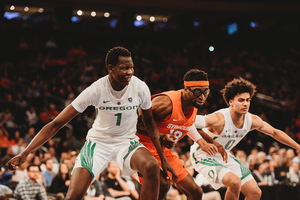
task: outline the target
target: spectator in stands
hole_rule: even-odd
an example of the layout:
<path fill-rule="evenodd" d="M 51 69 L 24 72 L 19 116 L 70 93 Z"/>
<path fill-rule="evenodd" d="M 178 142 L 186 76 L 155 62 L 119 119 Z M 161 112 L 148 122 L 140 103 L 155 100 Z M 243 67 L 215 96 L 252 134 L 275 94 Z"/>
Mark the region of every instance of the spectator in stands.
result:
<path fill-rule="evenodd" d="M 59 163 L 59 162 L 56 156 L 56 149 L 54 147 L 50 147 L 49 146 L 48 151 L 50 154 L 54 162 L 55 163 Z"/>
<path fill-rule="evenodd" d="M 5 128 L 3 127 L 1 123 L 0 124 L 0 148 L 8 148 L 6 147 L 10 146 L 9 137 L 9 135 Z"/>
<path fill-rule="evenodd" d="M 53 173 L 57 174 L 59 170 L 59 163 L 55 163 L 53 158 L 49 152 L 46 152 L 44 153 L 43 162 L 40 167 L 42 171 L 46 171 L 47 170 L 46 167 L 45 163 L 47 159 L 51 159 L 53 160 L 53 164 L 52 169 Z"/>
<path fill-rule="evenodd" d="M 53 193 L 64 193 L 65 196 L 67 192 L 70 184 L 70 180 L 71 176 L 69 172 L 68 168 L 66 164 L 62 163 L 61 165 L 60 163 L 59 171 L 54 177 L 51 184 L 50 189 L 49 191 Z"/>
<path fill-rule="evenodd" d="M 12 196 L 13 198 L 13 191 L 8 187 L 4 185 L 0 184 L 0 200 L 9 200 Z"/>
<path fill-rule="evenodd" d="M 273 152 L 272 150 L 271 156 L 271 160 L 275 162 L 276 164 L 276 166 L 281 166 L 281 159 L 279 155 L 278 150 L 274 150 Z"/>
<path fill-rule="evenodd" d="M 244 150 L 237 150 L 235 156 L 240 159 L 241 162 L 245 165 L 246 165 L 247 159 L 247 155 Z"/>
<path fill-rule="evenodd" d="M 19 154 L 20 153 L 25 149 L 26 145 L 23 138 L 20 138 L 18 139 L 16 144 L 11 146 L 13 153 L 14 156 Z"/>
<path fill-rule="evenodd" d="M 255 180 L 259 186 L 264 185 L 268 185 L 268 182 L 264 180 L 264 178 L 262 176 L 263 173 L 266 168 L 266 165 L 263 163 L 255 163 L 253 168 L 252 175 Z"/>
<path fill-rule="evenodd" d="M 40 170 L 39 167 L 33 164 L 30 164 L 27 168 L 27 178 L 19 182 L 15 189 L 14 193 L 14 197 L 19 200 L 32 199 L 47 200 L 47 197 L 45 189 L 41 183 L 37 181 L 39 177 Z"/>
<path fill-rule="evenodd" d="M 28 133 L 25 135 L 24 140 L 25 144 L 28 145 L 34 137 L 36 134 L 35 128 L 34 127 L 30 127 L 28 130 Z"/>
<path fill-rule="evenodd" d="M 63 163 L 67 165 L 69 172 L 72 172 L 72 170 L 74 166 L 70 158 L 65 158 L 64 160 L 63 158 Z"/>
<path fill-rule="evenodd" d="M 294 149 L 289 148 L 289 149 L 286 150 L 286 153 L 284 157 L 288 158 L 289 159 L 293 159 L 295 157 L 295 153 Z"/>
<path fill-rule="evenodd" d="M 298 152 L 297 153 L 297 154 L 293 159 L 292 161 L 294 162 L 298 162 L 300 165 L 300 151 Z"/>
<path fill-rule="evenodd" d="M 6 148 L 6 152 L 5 156 L 1 157 L 0 162 L 0 168 L 5 166 L 6 162 L 8 162 L 12 157 L 13 159 L 14 154 L 13 153 L 12 148 L 13 147 L 9 146 Z"/>
<path fill-rule="evenodd" d="M 18 138 L 21 138 L 20 132 L 17 128 L 14 132 L 13 136 L 12 137 L 12 133 L 9 138 L 11 146 L 12 145 L 14 145 L 18 143 L 16 142 L 20 139 Z"/>
<path fill-rule="evenodd" d="M 55 104 L 52 104 L 52 102 L 49 106 L 49 116 L 52 121 L 57 115 L 58 117 L 59 112 L 60 113 L 56 108 Z"/>
<path fill-rule="evenodd" d="M 34 126 L 38 123 L 39 119 L 34 106 L 32 104 L 27 111 L 26 109 L 26 113 L 28 121 L 28 125 L 30 126 Z"/>
<path fill-rule="evenodd" d="M 18 92 L 17 95 L 15 102 L 15 103 L 19 108 L 26 109 L 26 108 L 28 104 L 23 95 L 21 92 Z"/>
<path fill-rule="evenodd" d="M 262 163 L 266 160 L 266 153 L 262 151 L 259 151 L 257 154 L 257 162 Z"/>
<path fill-rule="evenodd" d="M 108 172 L 107 179 L 104 181 L 108 188 L 109 193 L 110 193 L 114 198 L 122 200 L 131 200 L 131 194 L 129 186 L 126 182 L 125 179 L 121 178 L 120 174 L 121 172 L 120 168 L 115 164 L 111 162 L 108 165 L 107 170 Z"/>
<path fill-rule="evenodd" d="M 300 164 L 297 162 L 292 162 L 291 166 L 289 168 L 289 173 L 290 179 L 289 177 L 290 182 L 296 183 L 300 183 Z"/>
<path fill-rule="evenodd" d="M 100 181 L 99 180 L 99 176 L 98 176 L 93 183 L 91 183 L 89 187 L 85 196 L 84 195 L 84 200 L 114 200 L 114 199 L 108 191 L 108 189 L 105 183 Z"/>
<path fill-rule="evenodd" d="M 44 179 L 44 185 L 46 188 L 51 186 L 51 185 L 53 178 L 53 177 L 57 174 L 53 172 L 53 160 L 52 158 L 48 158 L 45 162 L 45 164 L 46 170 L 42 172 L 42 175 Z"/>

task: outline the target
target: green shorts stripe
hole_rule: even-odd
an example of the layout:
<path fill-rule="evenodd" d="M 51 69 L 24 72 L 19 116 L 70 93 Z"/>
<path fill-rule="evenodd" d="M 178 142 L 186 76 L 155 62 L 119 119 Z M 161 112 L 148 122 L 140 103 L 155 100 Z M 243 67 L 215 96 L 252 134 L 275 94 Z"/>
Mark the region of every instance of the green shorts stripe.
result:
<path fill-rule="evenodd" d="M 94 179 L 94 175 L 92 171 L 93 167 L 93 159 L 94 151 L 96 144 L 97 143 L 93 143 L 92 145 L 92 141 L 89 140 L 88 142 L 87 140 L 81 150 L 80 155 L 81 163 L 82 167 L 86 168 L 91 174 Z"/>
<path fill-rule="evenodd" d="M 139 146 L 143 145 L 137 141 L 133 140 L 134 141 L 130 141 L 130 143 L 131 145 L 130 144 L 127 154 L 123 157 L 124 161 L 132 151 Z"/>

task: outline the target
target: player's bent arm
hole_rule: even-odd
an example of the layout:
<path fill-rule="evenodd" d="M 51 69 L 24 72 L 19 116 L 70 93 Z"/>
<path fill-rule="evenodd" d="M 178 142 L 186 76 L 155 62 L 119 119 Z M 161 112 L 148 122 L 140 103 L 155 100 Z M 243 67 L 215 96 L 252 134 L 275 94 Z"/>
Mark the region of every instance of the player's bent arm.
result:
<path fill-rule="evenodd" d="M 44 126 L 33 139 L 23 152 L 26 154 L 28 154 L 38 148 L 55 135 L 59 130 L 79 113 L 71 104 L 65 108 L 55 119 Z"/>
<path fill-rule="evenodd" d="M 266 122 L 265 122 L 259 117 L 255 115 L 252 115 L 252 130 L 255 129 L 263 133 L 272 137 L 278 141 L 295 149 L 298 151 L 300 151 L 300 145 L 291 138 L 284 132 L 271 126 L 271 125 Z"/>
<path fill-rule="evenodd" d="M 161 120 L 165 118 L 172 113 L 172 102 L 170 98 L 166 95 L 161 95 L 156 97 L 151 101 L 152 103 L 153 118 L 157 121 L 157 120 Z"/>
<path fill-rule="evenodd" d="M 223 114 L 221 113 L 214 113 L 207 115 L 205 121 L 205 127 L 212 127 L 223 126 L 225 124 L 225 120 Z"/>
<path fill-rule="evenodd" d="M 202 150 L 206 152 L 210 155 L 215 155 L 217 153 L 217 149 L 215 145 L 207 143 L 202 137 L 198 131 L 197 130 L 195 126 L 193 125 L 187 134 L 187 135 L 199 145 Z"/>
<path fill-rule="evenodd" d="M 219 153 L 222 155 L 223 161 L 227 163 L 228 159 L 228 157 L 227 153 L 222 145 L 217 142 L 203 131 L 204 130 L 199 129 L 198 131 L 199 133 L 207 143 L 211 143 L 215 145 L 217 148 Z"/>

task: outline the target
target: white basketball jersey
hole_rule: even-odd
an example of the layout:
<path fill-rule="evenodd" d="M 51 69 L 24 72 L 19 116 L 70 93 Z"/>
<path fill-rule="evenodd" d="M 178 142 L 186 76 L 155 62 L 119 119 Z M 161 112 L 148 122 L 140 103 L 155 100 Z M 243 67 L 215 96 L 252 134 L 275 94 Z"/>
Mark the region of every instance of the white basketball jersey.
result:
<path fill-rule="evenodd" d="M 226 151 L 229 151 L 241 141 L 250 130 L 252 125 L 252 120 L 251 115 L 248 111 L 245 116 L 243 127 L 239 129 L 234 125 L 231 117 L 229 108 L 224 108 L 226 109 L 221 109 L 215 112 L 216 113 L 222 113 L 225 119 L 225 125 L 221 134 L 220 135 L 216 135 L 211 132 L 206 128 L 202 129 L 207 134 L 224 147 Z"/>
<path fill-rule="evenodd" d="M 109 80 L 108 75 L 99 79 L 86 89 L 72 102 L 72 106 L 79 112 L 83 112 L 90 105 L 94 106 L 96 110 L 96 116 L 91 129 L 89 130 L 86 138 L 102 142 L 112 143 L 121 141 L 125 139 L 136 138 L 136 129 L 139 107 L 144 110 L 147 110 L 151 108 L 151 95 L 148 86 L 142 81 L 133 75 L 125 92 L 120 99 L 113 96 L 109 88 Z"/>

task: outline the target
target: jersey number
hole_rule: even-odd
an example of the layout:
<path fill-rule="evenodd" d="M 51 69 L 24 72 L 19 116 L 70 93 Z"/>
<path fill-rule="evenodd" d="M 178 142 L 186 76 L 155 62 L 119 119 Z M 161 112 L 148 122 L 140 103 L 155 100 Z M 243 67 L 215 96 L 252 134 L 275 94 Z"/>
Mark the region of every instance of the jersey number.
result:
<path fill-rule="evenodd" d="M 182 132 L 178 130 L 174 131 L 175 130 L 170 130 L 170 134 L 173 134 L 177 137 L 176 140 L 173 140 L 176 142 L 180 139 L 183 134 Z"/>
<path fill-rule="evenodd" d="M 226 151 L 227 150 L 231 148 L 231 147 L 235 142 L 235 140 L 229 140 L 225 146 Z"/>
<path fill-rule="evenodd" d="M 121 122 L 122 113 L 118 113 L 113 116 L 117 116 L 117 119 L 116 126 L 120 126 Z"/>

